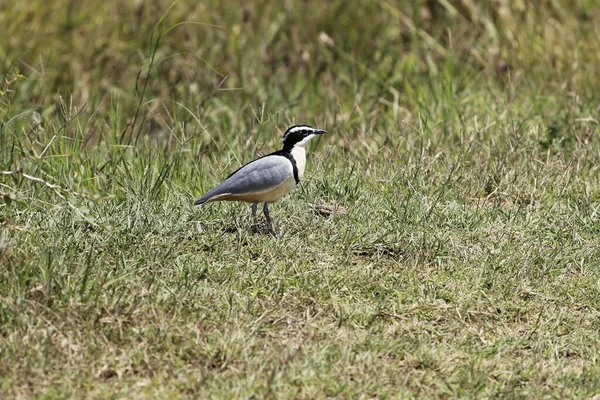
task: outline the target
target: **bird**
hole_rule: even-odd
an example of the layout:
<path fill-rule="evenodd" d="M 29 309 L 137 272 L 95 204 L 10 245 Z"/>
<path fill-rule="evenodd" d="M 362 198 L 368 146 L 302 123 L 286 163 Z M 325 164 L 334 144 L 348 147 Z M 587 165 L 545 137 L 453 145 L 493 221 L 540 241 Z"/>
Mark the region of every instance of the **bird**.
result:
<path fill-rule="evenodd" d="M 280 237 L 281 233 L 275 231 L 273 219 L 270 215 L 269 204 L 278 202 L 285 195 L 292 191 L 300 182 L 303 178 L 306 164 L 306 146 L 310 140 L 319 135 L 327 133 L 325 130 L 314 128 L 307 125 L 295 125 L 288 128 L 282 136 L 283 148 L 247 163 L 232 173 L 220 184 L 193 202 L 195 206 L 199 206 L 216 201 L 237 201 L 251 203 L 251 211 L 256 233 L 258 224 L 256 214 L 259 203 L 264 203 L 263 212 L 271 234 L 276 237 Z"/>

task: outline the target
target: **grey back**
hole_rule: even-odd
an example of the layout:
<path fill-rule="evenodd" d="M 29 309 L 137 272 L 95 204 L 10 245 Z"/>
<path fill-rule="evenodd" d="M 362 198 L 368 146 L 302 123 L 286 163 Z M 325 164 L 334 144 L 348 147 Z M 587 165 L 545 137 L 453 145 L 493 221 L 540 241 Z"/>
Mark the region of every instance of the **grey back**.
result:
<path fill-rule="evenodd" d="M 213 197 L 224 193 L 239 194 L 243 194 L 261 192 L 277 187 L 293 176 L 293 167 L 291 161 L 284 156 L 276 155 L 271 155 L 256 160 L 245 165 L 237 171 L 226 180 L 196 201 L 196 204 L 201 204 L 209 200 Z"/>

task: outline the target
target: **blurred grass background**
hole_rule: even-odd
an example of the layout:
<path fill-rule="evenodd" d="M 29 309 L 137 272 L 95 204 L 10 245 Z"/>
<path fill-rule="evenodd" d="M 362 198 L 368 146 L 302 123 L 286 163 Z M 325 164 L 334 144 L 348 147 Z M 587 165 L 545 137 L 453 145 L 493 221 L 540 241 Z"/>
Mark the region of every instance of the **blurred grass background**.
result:
<path fill-rule="evenodd" d="M 223 2 L 10 0 L 0 3 L 0 378 L 0 392 L 9 397 L 303 397 L 583 397 L 598 394 L 597 328 L 600 316 L 598 215 L 600 12 L 597 0 L 487 1 L 456 0 Z M 306 182 L 273 210 L 287 234 L 280 242 L 250 234 L 246 207 L 228 204 L 195 211 L 190 202 L 242 163 L 279 147 L 280 134 L 292 123 L 308 123 L 331 132 L 312 145 Z M 337 206 L 345 213 L 328 218 L 312 211 L 320 203 Z"/>
<path fill-rule="evenodd" d="M 244 5 L 204 1 L 197 4 L 177 3 L 166 15 L 142 109 L 148 120 L 143 134 L 159 137 L 180 113 L 191 134 L 210 125 L 219 132 L 250 130 L 268 112 L 286 123 L 295 117 L 314 123 L 342 124 L 344 134 L 372 145 L 380 144 L 389 132 L 403 128 L 400 120 L 421 117 L 463 127 L 486 106 L 492 107 L 486 115 L 511 108 L 540 124 L 541 131 L 582 111 L 579 107 L 595 97 L 596 86 L 590 83 L 598 61 L 596 1 L 545 1 L 532 7 L 521 1 L 456 1 L 359 2 L 351 6 L 341 2 L 249 2 Z M 97 2 L 81 6 L 78 2 L 55 0 L 51 2 L 5 2 L 1 14 L 3 94 L 3 120 L 16 112 L 35 108 L 43 117 L 42 121 L 52 123 L 58 111 L 58 96 L 73 97 L 73 107 L 86 106 L 86 115 L 94 115 L 90 134 L 100 137 L 118 102 L 117 122 L 121 126 L 130 122 L 140 100 L 140 88 L 134 89 L 139 77 L 143 82 L 159 32 L 151 33 L 171 2 Z M 361 110 L 378 112 L 369 118 L 359 115 Z M 580 104 L 572 104 L 569 93 L 577 94 Z M 377 131 L 378 141 L 365 133 Z M 486 104 L 485 97 L 494 98 L 494 105 Z"/>

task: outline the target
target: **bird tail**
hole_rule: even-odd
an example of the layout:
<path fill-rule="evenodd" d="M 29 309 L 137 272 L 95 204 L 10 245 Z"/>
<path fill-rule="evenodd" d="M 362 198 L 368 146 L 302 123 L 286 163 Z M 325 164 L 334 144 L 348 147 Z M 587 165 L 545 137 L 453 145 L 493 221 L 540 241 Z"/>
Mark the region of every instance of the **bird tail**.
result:
<path fill-rule="evenodd" d="M 227 181 L 225 182 L 206 193 L 198 199 L 194 201 L 194 206 L 200 206 L 207 203 L 214 201 L 218 199 L 220 195 L 225 194 L 225 192 L 228 192 L 226 184 Z"/>
<path fill-rule="evenodd" d="M 208 202 L 209 201 L 211 196 L 206 196 L 206 195 L 194 201 L 194 206 L 200 206 Z"/>
<path fill-rule="evenodd" d="M 202 196 L 198 199 L 194 201 L 194 205 L 196 206 L 200 206 L 212 201 L 213 200 L 215 196 L 219 194 L 218 188 L 215 188 Z"/>

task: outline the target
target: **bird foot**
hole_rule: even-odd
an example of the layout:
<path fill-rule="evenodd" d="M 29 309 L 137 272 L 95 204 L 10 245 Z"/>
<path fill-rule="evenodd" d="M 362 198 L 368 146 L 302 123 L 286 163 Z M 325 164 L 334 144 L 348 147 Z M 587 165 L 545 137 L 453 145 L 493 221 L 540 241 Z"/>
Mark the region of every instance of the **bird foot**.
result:
<path fill-rule="evenodd" d="M 274 237 L 278 239 L 284 236 L 284 232 L 281 230 L 277 231 L 272 227 L 270 226 L 266 229 L 261 229 L 261 226 L 258 224 L 254 224 L 251 228 L 252 233 L 256 235 L 260 235 L 262 233 L 267 233 L 267 232 L 273 236 Z"/>

